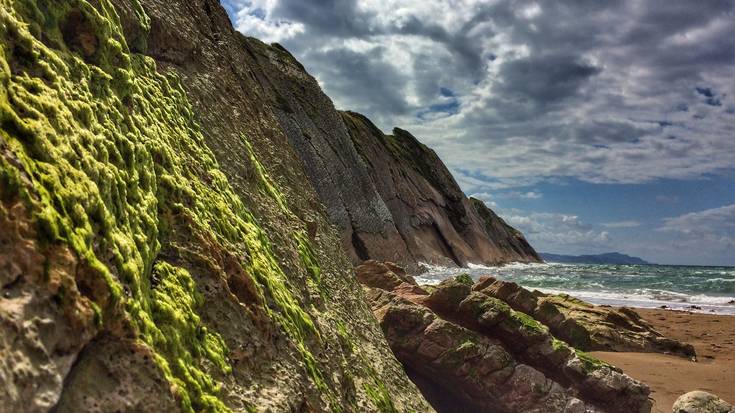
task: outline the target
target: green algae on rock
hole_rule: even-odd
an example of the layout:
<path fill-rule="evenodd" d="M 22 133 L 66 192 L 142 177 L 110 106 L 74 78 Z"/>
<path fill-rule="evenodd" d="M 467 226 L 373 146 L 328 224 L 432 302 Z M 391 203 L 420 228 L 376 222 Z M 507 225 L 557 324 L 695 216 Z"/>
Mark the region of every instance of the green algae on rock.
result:
<path fill-rule="evenodd" d="M 155 349 L 158 363 L 162 368 L 167 379 L 181 388 L 185 388 L 196 393 L 192 395 L 184 393 L 180 394 L 185 410 L 230 411 L 215 395 L 219 392 L 218 386 L 209 375 L 197 367 L 196 358 L 205 357 L 225 373 L 231 372 L 231 368 L 226 359 L 228 350 L 220 335 L 211 332 L 201 325 L 196 309 L 202 304 L 201 298 L 194 289 L 194 281 L 189 273 L 185 269 L 172 266 L 164 262 L 158 262 L 153 269 L 154 277 L 159 280 L 153 291 L 149 304 L 152 309 L 152 321 L 144 326 L 142 334 L 147 342 Z"/>
<path fill-rule="evenodd" d="M 216 334 L 200 326 L 196 308 L 201 304 L 188 271 L 156 259 L 161 247 L 160 239 L 170 230 L 171 219 L 186 221 L 191 232 L 203 234 L 232 249 L 246 251 L 247 259 L 239 265 L 256 280 L 257 294 L 269 298 L 275 305 L 265 310 L 284 327 L 301 354 L 307 370 L 323 393 L 329 393 L 306 341 L 320 338 L 314 323 L 294 296 L 261 228 L 238 196 L 234 192 L 205 143 L 178 78 L 171 72 L 158 73 L 153 59 L 129 51 L 114 7 L 106 0 L 100 0 L 97 7 L 84 0 L 43 3 L 3 0 L 0 33 L 2 37 L 0 84 L 0 135 L 20 163 L 13 166 L 3 162 L 2 178 L 8 189 L 26 194 L 45 243 L 68 245 L 105 284 L 107 301 L 89 302 L 101 325 L 120 314 L 154 351 L 157 360 L 186 411 L 229 411 L 219 398 L 217 382 L 201 364 L 206 358 L 224 374 L 230 373 L 225 342 Z M 302 231 L 293 235 L 308 272 L 318 280 L 320 268 Z M 285 210 L 285 202 L 251 151 L 265 191 Z M 150 23 L 138 3 L 134 2 L 141 28 L 148 29 Z M 31 184 L 20 185 L 17 176 L 22 172 Z M 67 30 L 68 19 L 75 23 L 74 32 Z"/>
<path fill-rule="evenodd" d="M 445 279 L 429 292 L 417 286 L 413 289 L 408 282 L 396 283 L 394 265 L 369 261 L 357 268 L 358 278 L 363 284 L 374 311 L 397 357 L 410 368 L 425 392 L 436 398 L 442 405 L 453 406 L 460 402 L 474 404 L 495 411 L 578 411 L 569 407 L 587 405 L 590 411 L 628 412 L 650 410 L 647 387 L 624 374 L 618 369 L 570 346 L 552 335 L 547 327 L 528 314 L 514 309 L 503 300 L 486 294 L 488 278 L 472 284 L 466 275 Z M 493 383 L 484 388 L 477 388 L 478 383 Z"/>

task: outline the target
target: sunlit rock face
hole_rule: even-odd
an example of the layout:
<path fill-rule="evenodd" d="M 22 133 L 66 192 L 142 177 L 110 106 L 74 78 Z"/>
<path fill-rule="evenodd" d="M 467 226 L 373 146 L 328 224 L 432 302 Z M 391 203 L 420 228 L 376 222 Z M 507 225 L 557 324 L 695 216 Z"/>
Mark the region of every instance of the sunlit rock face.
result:
<path fill-rule="evenodd" d="M 280 119 L 281 98 L 268 74 L 284 72 L 302 78 L 304 87 L 316 84 L 287 52 L 234 32 L 223 8 L 215 0 L 62 0 L 58 1 L 0 0 L 0 335 L 0 409 L 4 412 L 157 411 L 432 411 L 391 352 L 361 293 L 349 261 Z M 335 125 L 343 122 L 335 111 Z"/>

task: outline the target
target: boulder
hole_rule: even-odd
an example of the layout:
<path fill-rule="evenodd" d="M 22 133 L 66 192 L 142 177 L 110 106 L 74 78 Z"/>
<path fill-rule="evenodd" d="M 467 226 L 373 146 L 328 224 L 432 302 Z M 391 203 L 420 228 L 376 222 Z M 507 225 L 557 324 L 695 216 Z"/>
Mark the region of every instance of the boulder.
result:
<path fill-rule="evenodd" d="M 701 391 L 692 391 L 681 396 L 676 400 L 673 406 L 673 413 L 731 413 L 735 412 L 735 407 L 721 399 L 717 396 L 707 392 Z"/>
<path fill-rule="evenodd" d="M 406 283 L 411 285 L 418 286 L 414 278 L 410 276 L 400 267 L 393 263 L 387 262 L 381 262 L 373 260 L 369 260 L 364 262 L 356 268 L 356 274 L 361 284 L 382 289 L 391 290 L 397 287 L 401 284 Z"/>

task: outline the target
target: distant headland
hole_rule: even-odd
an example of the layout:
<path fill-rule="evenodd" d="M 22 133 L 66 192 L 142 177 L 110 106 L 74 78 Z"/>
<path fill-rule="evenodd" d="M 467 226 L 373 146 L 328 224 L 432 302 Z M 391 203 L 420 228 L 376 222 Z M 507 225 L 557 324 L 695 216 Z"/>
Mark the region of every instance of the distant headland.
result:
<path fill-rule="evenodd" d="M 569 255 L 564 255 L 548 253 L 539 253 L 543 260 L 548 262 L 567 263 L 596 264 L 615 264 L 642 265 L 651 264 L 643 259 L 616 252 L 609 252 L 611 253 L 606 253 L 590 255 L 581 255 L 577 256 Z"/>

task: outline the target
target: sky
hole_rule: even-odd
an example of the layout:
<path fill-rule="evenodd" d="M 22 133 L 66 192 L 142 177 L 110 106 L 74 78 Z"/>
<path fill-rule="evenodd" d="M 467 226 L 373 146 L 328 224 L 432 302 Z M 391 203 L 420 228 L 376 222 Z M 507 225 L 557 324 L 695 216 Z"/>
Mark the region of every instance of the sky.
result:
<path fill-rule="evenodd" d="M 284 45 L 317 80 L 338 108 L 362 112 L 386 132 L 397 126 L 410 131 L 439 154 L 466 193 L 483 200 L 512 225 L 521 230 L 537 250 L 551 253 L 582 254 L 618 251 L 661 264 L 735 265 L 735 1 L 619 0 L 571 0 L 562 2 L 443 0 L 222 0 L 236 28 L 244 34 Z"/>

